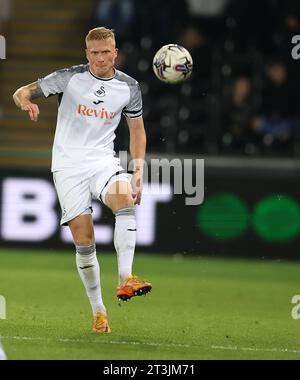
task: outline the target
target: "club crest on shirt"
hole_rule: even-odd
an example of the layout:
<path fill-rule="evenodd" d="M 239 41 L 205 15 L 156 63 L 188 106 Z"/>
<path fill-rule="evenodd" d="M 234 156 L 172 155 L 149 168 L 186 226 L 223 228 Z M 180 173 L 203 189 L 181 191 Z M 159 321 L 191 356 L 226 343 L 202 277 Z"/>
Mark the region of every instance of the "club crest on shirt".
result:
<path fill-rule="evenodd" d="M 98 97 L 104 97 L 105 95 L 105 90 L 104 86 L 101 86 L 98 90 L 94 92 L 94 95 Z"/>

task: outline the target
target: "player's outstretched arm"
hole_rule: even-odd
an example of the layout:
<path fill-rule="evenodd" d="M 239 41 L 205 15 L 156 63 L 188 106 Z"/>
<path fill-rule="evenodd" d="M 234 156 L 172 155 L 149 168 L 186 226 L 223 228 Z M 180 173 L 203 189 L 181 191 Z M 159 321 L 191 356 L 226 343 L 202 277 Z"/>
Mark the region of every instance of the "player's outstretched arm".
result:
<path fill-rule="evenodd" d="M 134 163 L 134 167 L 133 184 L 132 182 L 133 189 L 134 203 L 139 205 L 141 202 L 142 193 L 143 185 L 143 168 L 145 156 L 146 148 L 146 135 L 144 127 L 143 116 L 136 118 L 127 118 L 127 122 L 129 127 L 130 137 L 130 152 Z"/>
<path fill-rule="evenodd" d="M 16 105 L 22 110 L 26 112 L 28 112 L 29 116 L 32 121 L 37 121 L 39 113 L 39 109 L 38 105 L 31 102 L 34 99 L 43 96 L 43 93 L 37 81 L 32 83 L 27 85 L 20 88 L 13 94 L 13 98 Z"/>

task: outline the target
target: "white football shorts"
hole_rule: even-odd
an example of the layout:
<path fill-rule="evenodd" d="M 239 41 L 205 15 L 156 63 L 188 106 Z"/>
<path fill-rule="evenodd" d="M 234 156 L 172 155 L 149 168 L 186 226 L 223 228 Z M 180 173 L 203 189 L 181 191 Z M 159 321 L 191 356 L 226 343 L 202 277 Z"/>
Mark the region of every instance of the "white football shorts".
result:
<path fill-rule="evenodd" d="M 54 183 L 58 197 L 62 212 L 60 224 L 65 225 L 71 220 L 80 215 L 92 213 L 92 200 L 94 199 L 99 200 L 105 204 L 105 196 L 110 186 L 115 182 L 119 180 L 128 182 L 131 185 L 132 174 L 126 172 L 120 164 L 120 160 L 113 156 L 104 159 L 101 163 L 101 167 L 89 168 L 69 168 L 59 171 L 53 172 L 53 177 Z"/>

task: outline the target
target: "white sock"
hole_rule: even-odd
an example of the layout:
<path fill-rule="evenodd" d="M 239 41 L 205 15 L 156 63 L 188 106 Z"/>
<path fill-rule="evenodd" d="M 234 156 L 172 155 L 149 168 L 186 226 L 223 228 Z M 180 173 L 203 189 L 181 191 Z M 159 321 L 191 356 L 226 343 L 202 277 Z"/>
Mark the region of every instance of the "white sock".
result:
<path fill-rule="evenodd" d="M 119 281 L 120 286 L 132 273 L 132 266 L 133 262 L 136 239 L 136 226 L 135 211 L 133 207 L 131 208 L 125 208 L 120 210 L 115 213 L 115 223 L 114 242 L 115 248 L 117 252 L 118 263 Z"/>
<path fill-rule="evenodd" d="M 7 360 L 7 358 L 3 348 L 1 344 L 1 341 L 0 344 L 0 360 Z"/>
<path fill-rule="evenodd" d="M 98 311 L 106 313 L 106 309 L 103 303 L 101 290 L 100 279 L 100 267 L 97 258 L 96 253 L 95 244 L 89 246 L 76 246 L 76 263 L 79 275 L 85 287 L 87 295 L 89 299 L 92 309 L 94 316 Z"/>

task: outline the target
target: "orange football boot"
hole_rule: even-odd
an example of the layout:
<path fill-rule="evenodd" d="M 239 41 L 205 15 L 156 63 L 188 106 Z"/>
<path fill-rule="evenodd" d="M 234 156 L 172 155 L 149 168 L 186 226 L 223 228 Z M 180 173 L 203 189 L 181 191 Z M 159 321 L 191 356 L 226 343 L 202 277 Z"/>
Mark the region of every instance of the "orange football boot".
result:
<path fill-rule="evenodd" d="M 118 287 L 116 293 L 118 298 L 123 301 L 126 301 L 135 296 L 139 296 L 144 295 L 151 291 L 152 287 L 151 283 L 139 280 L 137 276 L 129 276 L 122 286 Z"/>
<path fill-rule="evenodd" d="M 95 316 L 94 315 L 94 320 L 92 328 L 92 331 L 98 333 L 111 333 L 111 328 L 109 327 L 108 320 L 106 314 L 101 312 L 97 312 Z"/>

